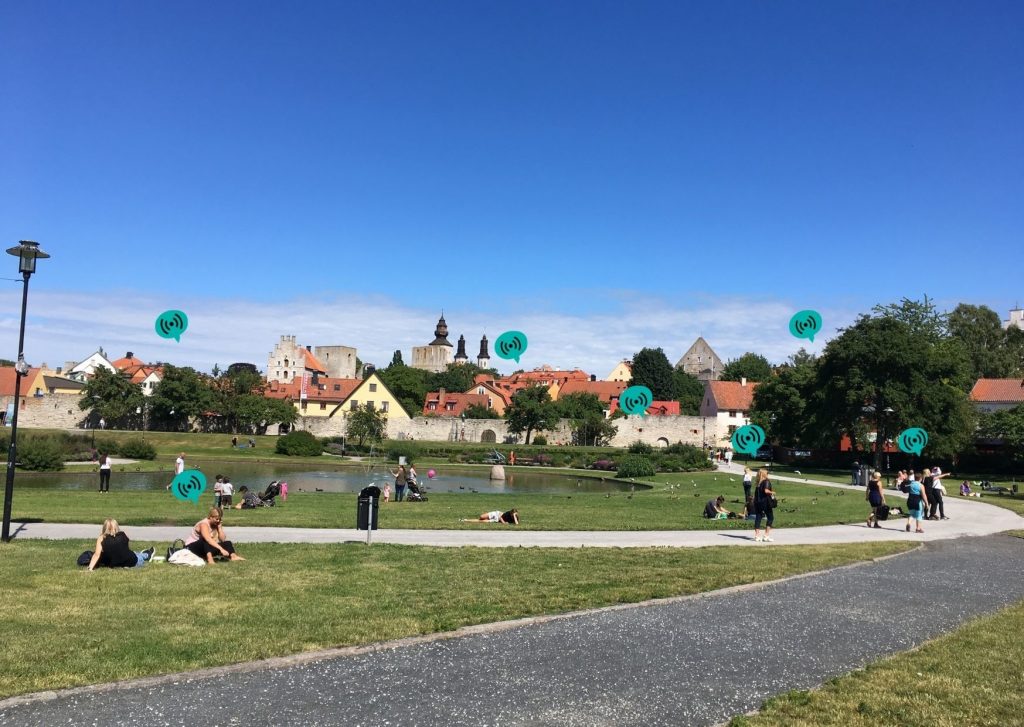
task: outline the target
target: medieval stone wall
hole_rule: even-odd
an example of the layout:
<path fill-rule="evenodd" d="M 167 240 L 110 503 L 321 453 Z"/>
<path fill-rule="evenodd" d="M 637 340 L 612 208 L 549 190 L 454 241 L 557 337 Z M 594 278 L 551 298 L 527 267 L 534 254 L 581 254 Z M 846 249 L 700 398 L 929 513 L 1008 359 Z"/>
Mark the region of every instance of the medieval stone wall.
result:
<path fill-rule="evenodd" d="M 40 397 L 21 397 L 23 404 L 18 416 L 18 427 L 36 428 L 76 429 L 84 426 L 88 418 L 88 412 L 80 409 L 78 404 L 81 398 L 79 394 L 51 394 Z"/>

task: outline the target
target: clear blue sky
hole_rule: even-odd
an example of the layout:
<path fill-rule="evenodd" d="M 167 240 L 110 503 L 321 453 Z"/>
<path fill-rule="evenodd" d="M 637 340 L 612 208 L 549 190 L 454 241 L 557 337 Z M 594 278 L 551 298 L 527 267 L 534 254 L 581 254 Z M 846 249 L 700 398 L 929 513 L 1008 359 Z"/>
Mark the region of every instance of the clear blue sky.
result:
<path fill-rule="evenodd" d="M 1022 294 L 1019 271 L 1024 254 L 1024 4 L 1018 2 L 571 2 L 431 2 L 382 3 L 180 2 L 6 2 L 0 9 L 0 228 L 5 245 L 36 238 L 55 256 L 33 280 L 34 289 L 96 295 L 117 289 L 180 297 L 289 298 L 301 294 L 371 294 L 423 309 L 505 310 L 523 301 L 584 316 L 608 311 L 633 290 L 686 299 L 692 293 L 789 299 L 803 308 L 839 301 L 856 311 L 906 295 L 986 304 L 1004 313 Z"/>

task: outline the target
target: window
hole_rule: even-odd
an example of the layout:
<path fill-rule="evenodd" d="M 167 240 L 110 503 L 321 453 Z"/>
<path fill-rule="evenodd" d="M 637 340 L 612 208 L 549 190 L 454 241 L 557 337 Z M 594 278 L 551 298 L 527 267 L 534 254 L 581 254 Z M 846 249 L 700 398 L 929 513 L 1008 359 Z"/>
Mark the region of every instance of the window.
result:
<path fill-rule="evenodd" d="M 446 410 L 449 411 L 454 411 L 455 409 L 455 402 L 447 402 L 445 405 Z"/>
<path fill-rule="evenodd" d="M 366 408 L 372 412 L 375 408 L 375 402 L 371 400 L 366 402 Z"/>
<path fill-rule="evenodd" d="M 734 425 L 730 425 L 728 428 L 728 435 L 731 439 L 731 437 L 738 428 L 738 427 Z"/>
<path fill-rule="evenodd" d="M 308 404 L 307 400 L 302 400 L 300 406 L 301 410 L 304 411 L 307 409 L 307 404 Z"/>
<path fill-rule="evenodd" d="M 351 401 L 351 405 L 350 409 L 354 411 L 358 409 L 358 402 L 357 400 L 353 400 Z"/>
<path fill-rule="evenodd" d="M 381 410 L 384 412 L 388 412 L 389 408 L 389 402 L 385 401 L 381 403 Z"/>
<path fill-rule="evenodd" d="M 340 384 L 334 384 L 333 386 L 333 390 L 336 391 L 340 391 Z"/>
<path fill-rule="evenodd" d="M 372 392 L 376 392 L 377 390 L 377 384 L 375 383 L 370 383 L 369 386 L 369 391 Z"/>
<path fill-rule="evenodd" d="M 737 412 L 734 410 L 730 410 L 729 412 L 729 416 L 730 418 L 734 418 L 737 416 Z"/>
<path fill-rule="evenodd" d="M 437 407 L 437 402 L 428 402 L 428 407 L 427 407 L 429 411 L 436 411 Z"/>
<path fill-rule="evenodd" d="M 327 408 L 327 404 L 325 402 L 321 402 L 320 404 L 320 408 L 321 410 L 325 410 Z"/>

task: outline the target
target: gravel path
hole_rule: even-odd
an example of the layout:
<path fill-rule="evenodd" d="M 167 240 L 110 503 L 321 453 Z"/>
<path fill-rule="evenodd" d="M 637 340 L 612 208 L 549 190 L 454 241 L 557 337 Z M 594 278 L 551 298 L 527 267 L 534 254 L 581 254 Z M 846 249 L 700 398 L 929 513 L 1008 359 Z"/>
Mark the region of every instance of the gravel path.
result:
<path fill-rule="evenodd" d="M 906 650 L 973 617 L 1024 598 L 1024 540 L 1003 535 L 932 542 L 911 554 L 755 587 L 745 587 L 712 594 L 486 628 L 473 635 L 403 642 L 304 663 L 288 664 L 288 660 L 69 691 L 48 700 L 0 702 L 0 725 L 407 725 L 411 726 L 454 725 L 714 725 L 759 706 L 766 697 L 792 689 L 809 688 L 887 654 Z M 908 614 L 914 614 L 914 627 L 908 628 Z"/>

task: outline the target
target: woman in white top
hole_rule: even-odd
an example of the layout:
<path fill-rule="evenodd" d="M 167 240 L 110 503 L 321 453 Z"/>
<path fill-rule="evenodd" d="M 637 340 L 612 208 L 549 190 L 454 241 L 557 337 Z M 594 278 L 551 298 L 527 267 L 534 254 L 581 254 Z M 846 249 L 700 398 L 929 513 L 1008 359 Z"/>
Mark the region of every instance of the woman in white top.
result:
<path fill-rule="evenodd" d="M 101 453 L 99 456 L 99 472 L 100 476 L 99 493 L 109 492 L 109 487 L 111 470 L 111 466 L 109 454 L 105 453 Z"/>

